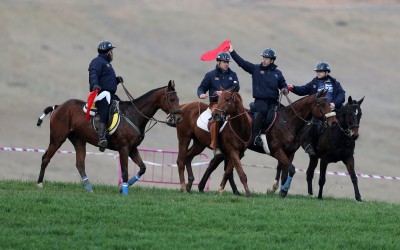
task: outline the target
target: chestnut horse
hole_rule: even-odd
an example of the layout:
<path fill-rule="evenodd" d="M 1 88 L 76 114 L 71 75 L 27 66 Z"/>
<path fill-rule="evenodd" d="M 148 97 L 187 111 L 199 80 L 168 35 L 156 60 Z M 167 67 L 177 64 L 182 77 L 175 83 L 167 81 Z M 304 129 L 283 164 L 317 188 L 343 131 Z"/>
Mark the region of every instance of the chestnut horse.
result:
<path fill-rule="evenodd" d="M 211 139 L 210 137 L 210 133 L 198 127 L 196 122 L 200 115 L 210 106 L 202 102 L 191 102 L 180 106 L 182 113 L 182 123 L 176 124 L 177 134 L 179 146 L 179 150 L 177 159 L 177 163 L 180 181 L 180 190 L 183 192 L 190 192 L 194 181 L 194 177 L 191 163 L 194 157 L 200 154 L 206 148 L 210 148 Z M 229 180 L 234 194 L 239 195 L 238 191 L 232 176 Z M 212 159 L 212 162 L 216 162 L 217 165 L 224 160 L 222 155 L 218 155 Z M 185 184 L 185 175 L 184 177 L 185 166 L 188 174 L 188 183 Z M 192 144 L 189 149 L 190 142 L 192 142 Z"/>
<path fill-rule="evenodd" d="M 348 102 L 341 110 L 337 112 L 337 118 L 340 125 L 330 130 L 326 128 L 320 136 L 315 144 L 316 155 L 310 157 L 309 165 L 306 173 L 307 177 L 308 191 L 309 195 L 313 195 L 312 180 L 314 176 L 314 172 L 318 163 L 318 159 L 321 159 L 320 164 L 320 168 L 319 189 L 318 198 L 322 200 L 323 187 L 326 181 L 326 171 L 329 163 L 341 161 L 345 164 L 353 185 L 355 193 L 355 199 L 360 202 L 362 201 L 358 186 L 358 182 L 354 164 L 354 156 L 355 142 L 359 136 L 358 132 L 362 115 L 361 104 L 365 97 L 358 101 L 349 96 Z"/>
<path fill-rule="evenodd" d="M 271 156 L 277 159 L 283 170 L 281 177 L 281 181 L 286 184 L 281 186 L 280 195 L 285 198 L 290 187 L 291 181 L 295 173 L 295 167 L 291 164 L 295 153 L 299 146 L 299 140 L 298 136 L 301 130 L 309 121 L 313 116 L 321 120 L 325 119 L 330 127 L 337 122 L 335 115 L 331 111 L 329 103 L 326 97 L 326 90 L 319 93 L 302 98 L 279 110 L 277 119 L 266 135 Z M 218 107 L 213 113 L 234 116 L 238 111 L 243 109 L 243 105 L 234 101 L 234 95 L 228 92 L 223 92 L 219 99 Z M 203 189 L 206 181 L 212 172 L 218 165 L 210 165 L 203 177 L 199 185 L 199 189 Z M 227 178 L 232 171 L 232 168 L 227 168 L 223 179 L 221 183 L 221 189 L 223 190 Z M 247 124 L 242 127 L 236 127 L 235 132 L 240 137 L 242 129 L 246 129 L 251 125 Z M 259 152 L 264 151 L 250 143 L 249 148 L 254 151 Z M 240 105 L 235 107 L 235 104 Z"/>
<path fill-rule="evenodd" d="M 150 120 L 158 121 L 152 117 L 160 109 L 170 115 L 169 122 L 178 123 L 182 121 L 181 111 L 179 109 L 179 99 L 175 90 L 175 82 L 170 80 L 168 86 L 157 88 L 132 101 L 119 102 L 119 106 L 121 121 L 115 133 L 110 136 L 108 145 L 108 149 L 119 152 L 123 184 L 120 191 L 124 195 L 128 193 L 128 186 L 132 185 L 146 172 L 146 167 L 139 153 L 137 148 L 144 138 L 146 125 Z M 74 146 L 76 153 L 76 166 L 87 191 L 91 192 L 92 188 L 85 171 L 86 143 L 97 146 L 98 140 L 97 134 L 89 122 L 85 120 L 85 114 L 82 108 L 86 103 L 80 100 L 72 99 L 60 105 L 46 108 L 43 115 L 38 120 L 37 126 L 40 126 L 45 115 L 52 113 L 50 121 L 50 142 L 48 148 L 42 158 L 41 168 L 38 180 L 38 187 L 43 187 L 43 180 L 46 168 L 55 153 L 68 138 Z M 128 156 L 138 165 L 140 169 L 136 176 L 132 178 L 128 181 Z"/>

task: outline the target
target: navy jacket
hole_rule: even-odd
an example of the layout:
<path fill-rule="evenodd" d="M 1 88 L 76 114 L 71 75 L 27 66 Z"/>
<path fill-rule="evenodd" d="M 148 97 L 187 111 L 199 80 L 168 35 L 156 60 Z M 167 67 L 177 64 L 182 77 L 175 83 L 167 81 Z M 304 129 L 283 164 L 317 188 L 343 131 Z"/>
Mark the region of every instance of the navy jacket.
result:
<path fill-rule="evenodd" d="M 335 109 L 341 110 L 342 106 L 345 101 L 345 92 L 340 83 L 334 78 L 328 75 L 327 79 L 321 80 L 316 77 L 310 82 L 302 86 L 293 86 L 293 88 L 292 92 L 296 94 L 301 96 L 314 94 L 321 90 L 321 87 L 325 88 L 325 85 L 328 89 L 328 92 L 327 97 L 329 102 L 335 104 Z M 332 86 L 331 89 L 330 88 L 329 90 L 330 86 Z"/>
<path fill-rule="evenodd" d="M 222 89 L 220 88 L 227 89 L 236 84 L 238 85 L 236 91 L 238 92 L 240 88 L 238 78 L 235 72 L 233 72 L 230 68 L 224 73 L 217 65 L 215 69 L 207 73 L 201 83 L 197 90 L 197 95 L 199 96 L 209 91 L 209 97 L 210 103 L 218 102 L 218 95 L 214 92 Z"/>
<path fill-rule="evenodd" d="M 277 102 L 279 98 L 279 90 L 287 87 L 286 81 L 281 71 L 277 69 L 277 65 L 271 64 L 265 67 L 261 64 L 253 64 L 241 58 L 236 52 L 237 51 L 232 51 L 231 55 L 234 60 L 241 68 L 247 72 L 252 75 L 252 84 L 253 98 L 262 99 L 266 100 L 268 102 Z"/>
<path fill-rule="evenodd" d="M 118 84 L 116 78 L 116 74 L 111 64 L 107 55 L 103 54 L 99 54 L 97 57 L 92 60 L 90 64 L 88 69 L 89 73 L 89 77 L 90 91 L 93 91 L 93 87 L 96 85 L 100 85 L 102 91 L 106 90 L 113 94 L 116 92 Z"/>

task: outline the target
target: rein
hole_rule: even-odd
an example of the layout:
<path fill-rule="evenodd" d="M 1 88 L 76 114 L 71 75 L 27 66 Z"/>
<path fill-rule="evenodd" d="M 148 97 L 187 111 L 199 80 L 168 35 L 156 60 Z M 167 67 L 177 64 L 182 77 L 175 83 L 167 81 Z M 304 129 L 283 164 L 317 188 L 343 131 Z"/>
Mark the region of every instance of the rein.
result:
<path fill-rule="evenodd" d="M 154 127 L 157 123 L 158 122 L 162 123 L 167 124 L 167 122 L 159 120 L 153 117 L 149 117 L 143 114 L 136 106 L 133 101 L 134 99 L 127 89 L 124 85 L 125 84 L 121 83 L 126 94 L 127 95 L 130 102 L 139 114 L 143 117 L 149 120 L 150 122 L 147 129 L 146 129 L 144 133 L 146 133 Z M 138 131 L 137 127 L 136 126 L 132 126 L 133 123 L 128 118 L 127 122 L 137 131 Z M 167 92 L 166 90 L 164 94 L 167 99 L 169 93 L 174 93 L 177 91 L 173 91 Z M 170 102 L 168 100 L 169 108 L 172 114 L 175 113 L 177 113 L 177 111 L 172 111 L 170 106 Z M 126 121 L 125 114 L 124 116 L 123 116 L 125 119 Z"/>

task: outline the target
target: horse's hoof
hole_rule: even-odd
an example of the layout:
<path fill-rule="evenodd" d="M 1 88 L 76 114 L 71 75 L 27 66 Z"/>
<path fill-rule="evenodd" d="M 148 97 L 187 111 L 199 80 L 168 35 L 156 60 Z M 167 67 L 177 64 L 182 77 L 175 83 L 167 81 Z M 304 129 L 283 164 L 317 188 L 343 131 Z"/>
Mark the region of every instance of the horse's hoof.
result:
<path fill-rule="evenodd" d="M 280 193 L 281 198 L 285 198 L 287 196 L 288 192 L 283 190 L 281 190 Z"/>
<path fill-rule="evenodd" d="M 232 192 L 234 193 L 233 194 L 237 196 L 241 196 L 241 193 L 237 190 Z"/>
<path fill-rule="evenodd" d="M 268 188 L 267 190 L 267 194 L 272 194 L 276 192 L 277 188 Z"/>
<path fill-rule="evenodd" d="M 39 188 L 43 188 L 43 183 L 38 183 L 37 186 Z"/>
<path fill-rule="evenodd" d="M 224 189 L 223 188 L 219 188 L 218 192 L 221 196 L 224 192 Z"/>
<path fill-rule="evenodd" d="M 252 197 L 252 193 L 250 192 L 246 192 L 246 197 Z"/>

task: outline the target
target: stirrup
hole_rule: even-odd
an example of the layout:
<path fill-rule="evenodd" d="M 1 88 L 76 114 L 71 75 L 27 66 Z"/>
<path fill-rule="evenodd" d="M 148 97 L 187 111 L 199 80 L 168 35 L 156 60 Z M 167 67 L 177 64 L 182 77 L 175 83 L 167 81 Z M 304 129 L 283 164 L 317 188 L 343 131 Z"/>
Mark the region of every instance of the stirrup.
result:
<path fill-rule="evenodd" d="M 263 147 L 263 142 L 261 138 L 260 134 L 256 136 L 254 140 L 254 145 L 257 146 Z"/>
<path fill-rule="evenodd" d="M 107 147 L 107 143 L 108 144 L 106 139 L 100 139 L 98 144 L 99 148 L 100 151 L 103 152 L 104 152 Z"/>
<path fill-rule="evenodd" d="M 311 156 L 317 155 L 316 154 L 312 145 L 313 144 L 309 144 L 304 148 L 305 152 Z"/>
<path fill-rule="evenodd" d="M 214 149 L 214 156 L 222 155 L 222 154 L 221 150 L 217 147 L 218 148 Z"/>

